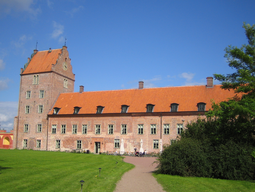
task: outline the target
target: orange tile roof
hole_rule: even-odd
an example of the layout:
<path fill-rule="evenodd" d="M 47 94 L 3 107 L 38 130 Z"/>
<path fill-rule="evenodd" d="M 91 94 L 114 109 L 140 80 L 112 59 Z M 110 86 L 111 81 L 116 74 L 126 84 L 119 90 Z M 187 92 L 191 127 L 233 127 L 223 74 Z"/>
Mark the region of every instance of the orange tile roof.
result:
<path fill-rule="evenodd" d="M 34 55 L 26 68 L 23 72 L 22 74 L 29 74 L 34 73 L 47 72 L 51 71 L 52 67 L 52 64 L 56 64 L 58 58 L 61 53 L 61 49 L 54 49 L 50 51 L 52 52 L 47 51 L 49 50 L 43 51 L 39 51 Z"/>
<path fill-rule="evenodd" d="M 79 114 L 96 114 L 97 106 L 104 106 L 103 114 L 108 113 L 121 113 L 121 105 L 129 105 L 128 113 L 142 112 L 146 112 L 146 105 L 151 104 L 155 105 L 153 112 L 170 112 L 170 105 L 173 103 L 179 103 L 178 111 L 197 111 L 197 103 L 203 102 L 206 103 L 206 111 L 211 108 L 211 101 L 212 99 L 217 103 L 232 97 L 235 95 L 234 91 L 230 91 L 221 89 L 220 85 L 216 85 L 212 88 L 208 88 L 205 86 L 189 86 L 175 87 L 155 88 L 122 90 L 108 91 L 85 92 L 81 93 L 78 92 L 74 93 L 61 93 L 54 106 L 61 109 L 58 114 L 73 114 L 74 108 L 75 106 L 81 107 Z M 53 108 L 52 110 L 49 114 L 53 114 Z"/>

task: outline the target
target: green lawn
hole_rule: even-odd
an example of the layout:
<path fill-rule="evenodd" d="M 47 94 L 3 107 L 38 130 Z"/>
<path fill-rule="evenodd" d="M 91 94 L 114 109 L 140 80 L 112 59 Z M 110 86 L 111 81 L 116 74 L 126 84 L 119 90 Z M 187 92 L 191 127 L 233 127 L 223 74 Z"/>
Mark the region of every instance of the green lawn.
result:
<path fill-rule="evenodd" d="M 80 180 L 84 180 L 83 192 L 86 191 L 114 191 L 117 182 L 125 172 L 135 167 L 122 161 L 122 157 L 118 156 L 106 155 L 82 154 L 78 153 L 52 152 L 42 151 L 22 150 L 0 150 L 0 192 L 20 192 L 24 191 L 31 192 L 47 191 L 48 192 L 54 191 L 63 192 L 80 192 Z M 101 168 L 101 173 L 99 178 L 99 168 Z"/>
<path fill-rule="evenodd" d="M 208 178 L 188 177 L 184 177 L 167 175 L 159 174 L 153 174 L 154 176 L 157 180 L 163 187 L 165 191 L 178 192 L 215 192 L 213 191 L 222 192 L 251 192 L 255 192 L 255 182 L 243 181 L 230 180 L 214 179 Z"/>

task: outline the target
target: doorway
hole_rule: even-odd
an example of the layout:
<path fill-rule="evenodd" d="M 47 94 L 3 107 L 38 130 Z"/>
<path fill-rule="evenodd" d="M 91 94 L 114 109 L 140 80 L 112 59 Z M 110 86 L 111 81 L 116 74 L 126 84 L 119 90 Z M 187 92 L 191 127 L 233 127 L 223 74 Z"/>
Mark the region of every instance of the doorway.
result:
<path fill-rule="evenodd" d="M 95 152 L 96 154 L 100 153 L 100 142 L 95 142 Z"/>

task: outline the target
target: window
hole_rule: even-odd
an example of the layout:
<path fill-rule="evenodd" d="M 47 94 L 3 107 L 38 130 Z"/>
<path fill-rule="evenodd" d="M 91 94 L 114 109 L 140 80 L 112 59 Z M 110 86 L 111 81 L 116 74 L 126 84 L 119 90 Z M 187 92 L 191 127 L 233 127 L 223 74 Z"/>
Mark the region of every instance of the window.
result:
<path fill-rule="evenodd" d="M 53 114 L 58 114 L 58 113 L 60 109 L 60 108 L 55 107 L 53 111 Z"/>
<path fill-rule="evenodd" d="M 95 134 L 100 134 L 100 125 L 96 125 L 95 128 Z"/>
<path fill-rule="evenodd" d="M 54 124 L 52 126 L 52 134 L 56 134 L 56 130 L 57 126 L 58 125 Z"/>
<path fill-rule="evenodd" d="M 171 112 L 177 112 L 178 110 L 178 104 L 177 103 L 173 103 L 172 105 L 171 103 Z"/>
<path fill-rule="evenodd" d="M 74 124 L 72 127 L 72 132 L 73 134 L 77 134 L 77 124 Z"/>
<path fill-rule="evenodd" d="M 30 106 L 27 105 L 25 108 L 25 113 L 28 114 L 30 113 Z"/>
<path fill-rule="evenodd" d="M 38 108 L 38 113 L 43 113 L 43 105 L 39 105 Z"/>
<path fill-rule="evenodd" d="M 122 124 L 121 127 L 121 134 L 127 134 L 127 125 L 126 124 Z"/>
<path fill-rule="evenodd" d="M 36 140 L 36 146 L 37 148 L 41 148 L 41 140 Z"/>
<path fill-rule="evenodd" d="M 101 114 L 103 111 L 104 107 L 102 106 L 97 106 L 97 114 Z"/>
<path fill-rule="evenodd" d="M 159 140 L 153 140 L 153 149 L 158 149 L 159 147 Z"/>
<path fill-rule="evenodd" d="M 128 109 L 128 106 L 126 105 L 122 105 L 121 109 L 121 113 L 127 113 Z"/>
<path fill-rule="evenodd" d="M 138 124 L 138 134 L 143 134 L 143 124 Z"/>
<path fill-rule="evenodd" d="M 25 139 L 23 141 L 23 147 L 26 148 L 27 148 L 28 141 L 29 140 Z"/>
<path fill-rule="evenodd" d="M 198 110 L 199 111 L 205 111 L 205 108 L 206 104 L 204 103 L 199 103 L 197 104 Z"/>
<path fill-rule="evenodd" d="M 87 134 L 87 124 L 83 124 L 82 127 L 82 134 Z"/>
<path fill-rule="evenodd" d="M 156 134 L 156 124 L 151 124 L 151 134 Z"/>
<path fill-rule="evenodd" d="M 114 139 L 114 146 L 115 148 L 119 148 L 120 146 L 120 140 L 118 139 Z"/>
<path fill-rule="evenodd" d="M 155 106 L 151 104 L 147 104 L 147 108 L 146 106 L 147 110 L 146 112 L 153 112 L 154 107 Z"/>
<path fill-rule="evenodd" d="M 62 125 L 61 126 L 61 133 L 64 134 L 66 133 L 66 125 L 64 124 Z"/>
<path fill-rule="evenodd" d="M 108 134 L 113 134 L 113 126 L 114 125 L 110 124 L 108 126 Z"/>
<path fill-rule="evenodd" d="M 42 132 L 42 124 L 37 124 L 37 130 L 38 134 L 40 132 Z"/>
<path fill-rule="evenodd" d="M 56 149 L 60 149 L 61 140 L 60 142 L 60 140 L 56 140 Z"/>
<path fill-rule="evenodd" d="M 39 98 L 44 98 L 44 90 L 40 90 L 39 93 Z"/>
<path fill-rule="evenodd" d="M 72 114 L 78 114 L 80 109 L 80 107 L 74 107 L 74 113 Z"/>
<path fill-rule="evenodd" d="M 33 84 L 39 84 L 39 75 L 34 75 L 33 78 Z"/>
<path fill-rule="evenodd" d="M 170 133 L 169 129 L 170 125 L 168 124 L 164 124 L 163 126 L 164 130 L 164 134 L 169 134 Z"/>
<path fill-rule="evenodd" d="M 27 133 L 29 129 L 29 125 L 27 124 L 25 124 L 24 127 L 24 132 L 26 132 Z"/>
<path fill-rule="evenodd" d="M 81 140 L 77 140 L 77 149 L 81 149 Z"/>
<path fill-rule="evenodd" d="M 26 94 L 26 99 L 30 99 L 31 97 L 31 91 L 27 91 Z"/>
<path fill-rule="evenodd" d="M 64 79 L 64 88 L 68 88 L 68 83 L 67 79 Z"/>
<path fill-rule="evenodd" d="M 180 134 L 182 133 L 183 129 L 183 124 L 177 124 L 177 133 Z"/>

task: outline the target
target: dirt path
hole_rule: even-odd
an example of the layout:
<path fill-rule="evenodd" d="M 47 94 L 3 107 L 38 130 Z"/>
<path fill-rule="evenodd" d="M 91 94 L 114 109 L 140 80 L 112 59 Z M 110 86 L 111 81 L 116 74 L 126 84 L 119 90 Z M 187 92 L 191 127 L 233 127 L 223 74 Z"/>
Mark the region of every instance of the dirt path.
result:
<path fill-rule="evenodd" d="M 124 160 L 125 162 L 130 163 L 135 165 L 135 168 L 125 173 L 117 184 L 115 191 L 116 192 L 163 192 L 163 189 L 161 185 L 157 183 L 156 179 L 153 177 L 151 172 L 154 171 L 157 165 L 156 163 L 152 163 L 157 159 L 153 157 L 134 157 L 126 156 Z"/>

